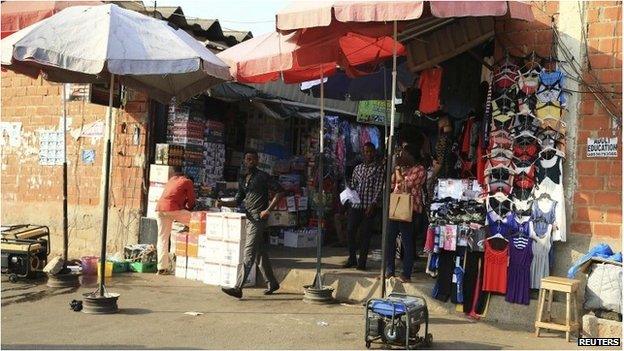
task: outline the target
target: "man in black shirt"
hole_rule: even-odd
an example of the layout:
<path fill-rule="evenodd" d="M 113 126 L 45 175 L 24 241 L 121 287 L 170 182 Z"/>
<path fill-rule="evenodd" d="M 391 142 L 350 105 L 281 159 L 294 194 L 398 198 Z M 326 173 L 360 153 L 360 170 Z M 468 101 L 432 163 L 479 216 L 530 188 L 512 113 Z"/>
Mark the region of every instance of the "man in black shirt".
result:
<path fill-rule="evenodd" d="M 270 175 L 263 171 L 257 169 L 258 159 L 258 153 L 252 149 L 245 153 L 244 163 L 247 171 L 239 179 L 239 186 L 235 201 L 236 205 L 244 207 L 247 218 L 246 227 L 246 239 L 244 251 L 243 265 L 239 268 L 236 285 L 232 288 L 222 288 L 222 292 L 237 298 L 242 298 L 242 288 L 255 261 L 269 287 L 263 293 L 268 295 L 279 289 L 279 284 L 274 276 L 265 245 L 264 233 L 269 215 L 282 196 L 283 190 L 279 183 L 274 180 Z M 269 204 L 269 190 L 273 190 L 276 194 Z"/>

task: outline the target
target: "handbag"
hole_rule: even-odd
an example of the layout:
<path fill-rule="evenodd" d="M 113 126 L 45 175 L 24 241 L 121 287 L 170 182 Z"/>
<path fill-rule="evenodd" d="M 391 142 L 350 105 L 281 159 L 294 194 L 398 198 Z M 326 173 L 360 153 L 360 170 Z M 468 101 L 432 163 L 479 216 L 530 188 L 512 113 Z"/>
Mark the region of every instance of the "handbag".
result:
<path fill-rule="evenodd" d="M 389 219 L 392 220 L 406 222 L 412 222 L 413 208 L 413 199 L 411 193 L 394 193 L 394 192 L 390 194 L 389 209 Z"/>

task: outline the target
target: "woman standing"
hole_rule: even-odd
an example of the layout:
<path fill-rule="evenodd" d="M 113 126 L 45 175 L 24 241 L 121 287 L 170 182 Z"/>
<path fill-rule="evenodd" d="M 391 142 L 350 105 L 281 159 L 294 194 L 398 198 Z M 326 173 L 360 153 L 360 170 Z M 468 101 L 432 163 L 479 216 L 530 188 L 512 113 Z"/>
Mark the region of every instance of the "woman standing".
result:
<path fill-rule="evenodd" d="M 397 158 L 397 164 L 392 178 L 394 193 L 406 193 L 412 195 L 413 211 L 413 218 L 412 222 L 406 222 L 390 220 L 390 224 L 387 249 L 386 278 L 394 276 L 395 270 L 395 265 L 396 239 L 400 231 L 403 250 L 404 250 L 402 259 L 403 271 L 398 280 L 404 283 L 410 281 L 414 260 L 414 242 L 415 228 L 419 228 L 422 220 L 423 208 L 423 199 L 422 192 L 423 186 L 426 180 L 426 171 L 422 163 L 420 150 L 416 149 L 413 144 L 404 144 Z"/>

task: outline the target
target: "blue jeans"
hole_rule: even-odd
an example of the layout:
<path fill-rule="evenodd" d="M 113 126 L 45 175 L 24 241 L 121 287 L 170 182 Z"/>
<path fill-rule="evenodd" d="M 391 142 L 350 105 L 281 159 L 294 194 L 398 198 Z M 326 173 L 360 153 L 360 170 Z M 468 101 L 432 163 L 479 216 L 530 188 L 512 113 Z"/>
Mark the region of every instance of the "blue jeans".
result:
<path fill-rule="evenodd" d="M 386 274 L 393 275 L 395 271 L 396 239 L 400 231 L 403 250 L 402 265 L 403 263 L 403 272 L 402 276 L 410 279 L 413 268 L 414 260 L 414 249 L 413 240 L 415 225 L 411 222 L 403 222 L 390 220 L 389 224 L 388 243 L 386 253 Z"/>

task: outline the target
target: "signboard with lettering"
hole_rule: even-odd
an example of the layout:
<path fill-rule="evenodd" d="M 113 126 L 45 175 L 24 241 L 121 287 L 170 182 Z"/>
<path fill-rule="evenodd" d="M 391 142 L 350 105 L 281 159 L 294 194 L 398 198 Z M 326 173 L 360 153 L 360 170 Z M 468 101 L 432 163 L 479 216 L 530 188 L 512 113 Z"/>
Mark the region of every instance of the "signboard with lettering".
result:
<path fill-rule="evenodd" d="M 608 138 L 604 138 L 588 138 L 587 143 L 587 157 L 607 157 L 614 158 L 618 156 L 617 150 L 618 144 L 618 137 Z"/>
<path fill-rule="evenodd" d="M 386 121 L 390 122 L 389 121 L 390 107 L 390 101 L 387 102 L 383 100 L 365 100 L 359 102 L 358 106 L 357 121 L 361 123 L 376 124 L 381 125 L 385 125 Z M 395 113 L 395 123 L 401 120 L 400 112 Z"/>

